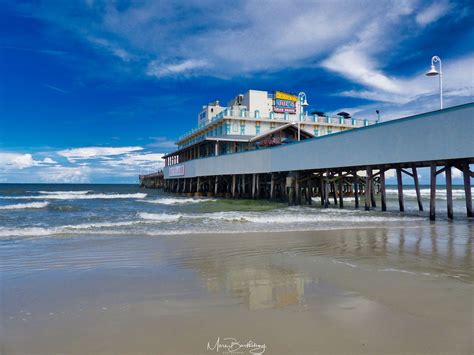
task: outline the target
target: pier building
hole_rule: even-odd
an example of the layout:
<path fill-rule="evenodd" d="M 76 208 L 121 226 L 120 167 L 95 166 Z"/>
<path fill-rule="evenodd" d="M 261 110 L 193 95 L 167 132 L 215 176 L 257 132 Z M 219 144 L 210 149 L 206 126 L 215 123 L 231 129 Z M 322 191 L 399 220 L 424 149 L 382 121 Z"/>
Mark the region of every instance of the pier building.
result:
<path fill-rule="evenodd" d="M 179 139 L 179 150 L 167 155 L 163 172 L 140 176 L 141 186 L 162 187 L 167 191 L 195 196 L 211 196 L 276 199 L 291 204 L 314 203 L 313 197 L 320 197 L 322 207 L 335 206 L 341 208 L 345 207 L 344 196 L 354 197 L 354 207 L 358 209 L 360 203 L 368 211 L 377 206 L 377 194 L 380 199 L 381 211 L 387 211 L 385 183 L 385 177 L 388 170 L 396 170 L 399 210 L 404 211 L 403 175 L 412 179 L 416 192 L 419 211 L 423 211 L 424 205 L 421 196 L 417 169 L 427 166 L 430 170 L 429 216 L 433 221 L 436 217 L 436 202 L 437 178 L 442 173 L 445 177 L 447 218 L 453 219 L 452 169 L 458 169 L 463 177 L 466 211 L 469 218 L 474 217 L 471 183 L 474 173 L 471 167 L 474 162 L 474 103 L 470 103 L 379 123 L 364 121 L 360 124 L 347 117 L 336 126 L 325 117 L 325 121 L 321 122 L 302 110 L 296 123 L 289 119 L 279 119 L 272 105 L 277 95 L 267 97 L 266 106 L 262 97 L 252 106 L 252 92 L 248 92 L 248 102 L 243 94 L 230 103 L 243 103 L 242 116 L 234 117 L 235 107 L 222 108 L 218 102 L 204 107 L 199 117 L 201 127 Z M 263 117 L 248 117 L 248 108 L 260 107 L 257 112 L 268 110 L 268 124 L 276 123 L 274 128 L 268 127 L 258 133 L 230 135 L 229 140 L 224 141 L 227 131 L 222 132 L 218 129 L 199 138 L 195 136 L 218 123 L 237 122 L 263 123 Z M 257 143 L 261 137 L 269 139 L 278 132 L 281 138 L 278 144 L 265 146 Z M 225 151 L 220 149 L 220 142 L 234 144 L 234 149 Z M 311 129 L 326 129 L 325 134 L 311 134 Z M 328 128 L 339 130 L 328 135 Z M 293 112 L 300 108 L 297 100 Z"/>
<path fill-rule="evenodd" d="M 250 90 L 243 94 L 240 94 L 228 102 L 227 106 L 222 106 L 218 100 L 203 106 L 197 117 L 197 126 L 180 137 L 177 143 L 178 149 L 164 157 L 166 166 L 195 159 L 266 148 L 331 134 L 374 124 L 376 120 L 356 119 L 343 112 L 338 115 L 330 116 L 318 111 L 310 112 L 305 111 L 307 104 L 305 93 L 301 93 L 297 95 L 280 91 L 270 92 L 258 90 Z"/>

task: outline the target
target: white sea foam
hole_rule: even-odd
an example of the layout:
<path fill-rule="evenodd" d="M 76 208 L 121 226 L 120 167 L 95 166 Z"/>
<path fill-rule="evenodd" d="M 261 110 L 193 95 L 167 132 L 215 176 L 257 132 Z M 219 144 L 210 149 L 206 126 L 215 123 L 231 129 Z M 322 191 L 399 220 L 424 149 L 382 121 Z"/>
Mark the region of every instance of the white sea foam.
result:
<path fill-rule="evenodd" d="M 118 194 L 106 194 L 102 193 L 96 194 L 78 194 L 66 192 L 58 193 L 52 194 L 46 194 L 38 196 L 14 196 L 2 197 L 5 199 L 22 199 L 20 200 L 29 199 L 39 199 L 62 200 L 67 200 L 100 199 L 139 199 L 144 198 L 148 195 L 145 193 L 140 193 Z"/>
<path fill-rule="evenodd" d="M 0 227 L 0 237 L 8 237 L 37 236 L 58 235 L 72 232 L 72 231 L 76 232 L 86 230 L 108 228 L 112 228 L 128 226 L 140 223 L 140 221 L 124 221 L 122 222 L 105 222 L 91 223 L 72 225 L 67 225 L 52 227 L 38 227 L 16 228 L 4 228 Z"/>
<path fill-rule="evenodd" d="M 303 223 L 328 222 L 346 222 L 351 223 L 401 221 L 407 221 L 422 220 L 422 217 L 379 216 L 370 215 L 360 212 L 355 214 L 350 212 L 341 212 L 335 209 L 333 213 L 322 212 L 327 210 L 312 210 L 310 211 L 303 211 L 299 214 L 286 212 L 269 212 L 265 213 L 259 212 L 221 212 L 194 214 L 139 213 L 138 216 L 143 219 L 164 222 L 169 222 L 176 221 L 180 219 L 185 220 L 185 219 L 194 220 L 198 219 L 203 220 L 237 222 L 265 224 L 280 224 Z"/>
<path fill-rule="evenodd" d="M 70 194 L 75 195 L 85 195 L 94 191 L 90 190 L 83 190 L 81 191 L 36 191 L 41 194 L 56 195 Z M 34 191 L 28 191 L 31 192 L 36 192 Z"/>
<path fill-rule="evenodd" d="M 141 202 L 151 203 L 153 204 L 172 205 L 193 204 L 195 203 L 210 202 L 216 201 L 216 199 L 212 199 L 200 198 L 196 199 L 192 198 L 159 198 L 161 199 L 147 200 L 138 200 Z"/>
<path fill-rule="evenodd" d="M 7 205 L 0 206 L 0 210 L 9 210 L 28 209 L 39 209 L 47 207 L 49 204 L 49 202 L 32 202 L 28 203 L 21 203 L 17 204 Z"/>
<path fill-rule="evenodd" d="M 465 198 L 465 193 L 463 189 L 453 189 L 452 191 L 453 199 L 457 199 L 461 200 Z M 446 189 L 436 189 L 436 198 L 444 201 L 447 197 Z M 415 198 L 417 197 L 415 189 L 404 189 L 403 195 L 409 198 Z M 424 198 L 429 198 L 430 194 L 430 188 L 424 188 L 420 189 L 421 197 Z M 394 195 L 398 195 L 398 190 L 391 188 L 386 190 L 387 195 L 390 196 Z"/>
<path fill-rule="evenodd" d="M 177 221 L 183 216 L 180 214 L 175 214 L 155 213 L 151 213 L 141 212 L 137 214 L 139 215 L 138 216 L 143 219 L 148 220 L 159 222 L 172 222 Z"/>

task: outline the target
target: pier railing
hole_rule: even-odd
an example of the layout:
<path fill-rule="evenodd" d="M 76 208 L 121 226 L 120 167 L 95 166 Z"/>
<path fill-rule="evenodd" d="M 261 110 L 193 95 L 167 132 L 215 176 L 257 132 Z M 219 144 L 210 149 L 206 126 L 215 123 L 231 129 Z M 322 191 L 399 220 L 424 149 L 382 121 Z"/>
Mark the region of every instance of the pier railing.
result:
<path fill-rule="evenodd" d="M 377 120 L 362 119 L 358 118 L 337 116 L 321 116 L 308 114 L 307 112 L 300 115 L 291 115 L 287 113 L 276 113 L 272 112 L 267 116 L 262 116 L 258 110 L 253 112 L 251 112 L 245 109 L 235 110 L 226 107 L 222 112 L 214 116 L 209 120 L 204 122 L 199 126 L 190 130 L 179 137 L 179 141 L 191 136 L 196 133 L 209 126 L 228 118 L 238 118 L 249 119 L 247 118 L 257 119 L 265 121 L 282 121 L 306 123 L 318 123 L 324 125 L 354 127 L 362 127 L 378 123 Z"/>

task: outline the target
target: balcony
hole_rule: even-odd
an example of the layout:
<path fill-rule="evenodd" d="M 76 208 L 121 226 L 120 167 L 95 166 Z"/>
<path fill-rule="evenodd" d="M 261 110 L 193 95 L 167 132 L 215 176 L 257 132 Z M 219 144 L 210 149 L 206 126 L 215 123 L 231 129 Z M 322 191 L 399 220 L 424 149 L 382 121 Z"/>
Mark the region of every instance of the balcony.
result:
<path fill-rule="evenodd" d="M 214 116 L 208 121 L 180 136 L 178 142 L 193 135 L 198 132 L 227 118 L 256 119 L 263 121 L 268 121 L 285 122 L 283 121 L 297 122 L 298 118 L 298 115 L 291 115 L 287 113 L 278 113 L 272 112 L 267 116 L 262 116 L 258 110 L 251 112 L 245 109 L 234 109 L 226 108 L 221 112 Z M 339 116 L 325 116 L 309 115 L 306 113 L 300 116 L 300 123 L 318 123 L 324 125 L 354 127 L 363 127 L 377 123 L 377 121 L 373 120 L 350 118 L 346 118 Z"/>

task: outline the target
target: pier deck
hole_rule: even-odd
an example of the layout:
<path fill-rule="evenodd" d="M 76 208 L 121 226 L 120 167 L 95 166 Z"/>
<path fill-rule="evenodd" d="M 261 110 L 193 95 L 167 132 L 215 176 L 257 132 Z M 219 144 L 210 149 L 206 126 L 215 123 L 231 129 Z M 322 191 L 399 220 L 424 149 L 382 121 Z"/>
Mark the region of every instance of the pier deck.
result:
<path fill-rule="evenodd" d="M 311 203 L 311 196 L 321 196 L 321 203 L 327 207 L 330 194 L 339 206 L 343 208 L 343 196 L 349 193 L 355 195 L 357 208 L 359 194 L 365 193 L 365 209 L 376 207 L 375 192 L 381 195 L 382 211 L 385 207 L 385 170 L 396 169 L 399 188 L 399 199 L 400 211 L 404 210 L 403 198 L 402 173 L 411 176 L 417 188 L 419 208 L 423 209 L 419 192 L 417 168 L 431 167 L 431 177 L 430 218 L 435 219 L 436 176 L 446 172 L 448 195 L 448 217 L 452 218 L 452 201 L 449 197 L 451 189 L 451 168 L 462 170 L 466 197 L 467 216 L 473 217 L 471 187 L 473 174 L 468 165 L 474 163 L 474 103 L 467 104 L 395 120 L 275 147 L 192 160 L 168 166 L 163 169 L 163 185 L 166 190 L 187 193 L 220 194 L 231 197 L 256 197 L 285 199 L 291 204 L 301 203 L 302 196 L 307 203 Z"/>

